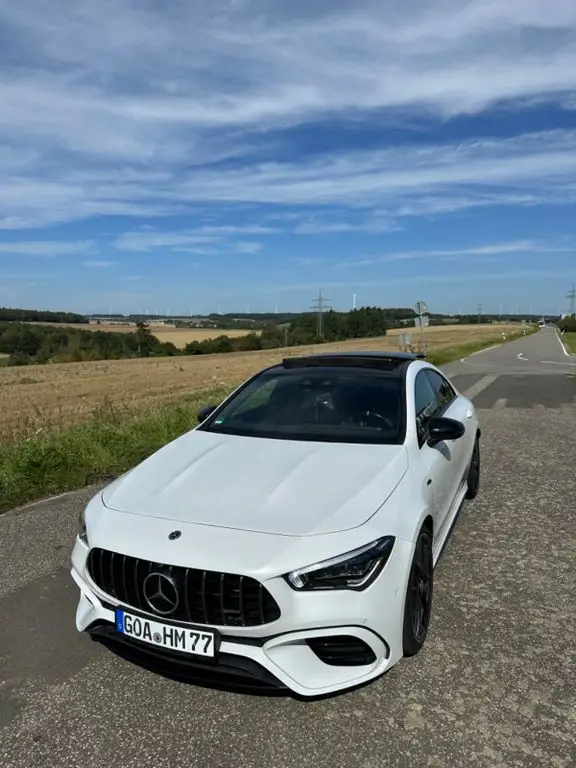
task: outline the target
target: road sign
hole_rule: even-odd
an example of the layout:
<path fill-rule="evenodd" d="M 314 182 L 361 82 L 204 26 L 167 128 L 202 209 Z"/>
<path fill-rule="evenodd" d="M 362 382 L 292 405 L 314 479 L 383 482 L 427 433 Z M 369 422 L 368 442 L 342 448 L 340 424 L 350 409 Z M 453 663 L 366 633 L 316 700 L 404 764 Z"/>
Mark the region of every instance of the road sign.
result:
<path fill-rule="evenodd" d="M 417 315 L 422 315 L 426 313 L 428 309 L 427 304 L 423 301 L 417 301 L 414 307 L 414 309 Z"/>

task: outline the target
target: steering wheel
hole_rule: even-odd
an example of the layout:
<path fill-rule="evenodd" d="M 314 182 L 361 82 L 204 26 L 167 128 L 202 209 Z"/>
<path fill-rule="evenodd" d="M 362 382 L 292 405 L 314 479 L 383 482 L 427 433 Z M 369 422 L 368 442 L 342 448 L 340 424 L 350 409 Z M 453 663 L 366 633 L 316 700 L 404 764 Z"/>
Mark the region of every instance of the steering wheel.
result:
<path fill-rule="evenodd" d="M 374 428 L 378 428 L 382 430 L 394 430 L 395 426 L 392 420 L 387 416 L 379 413 L 371 409 L 367 409 L 359 413 L 357 419 L 366 422 L 367 427 Z"/>

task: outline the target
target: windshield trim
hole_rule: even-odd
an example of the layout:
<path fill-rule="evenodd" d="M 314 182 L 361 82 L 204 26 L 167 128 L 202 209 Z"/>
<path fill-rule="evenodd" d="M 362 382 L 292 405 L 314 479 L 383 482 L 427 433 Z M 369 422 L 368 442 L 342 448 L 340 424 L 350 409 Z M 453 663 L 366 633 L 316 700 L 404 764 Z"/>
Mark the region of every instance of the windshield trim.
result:
<path fill-rule="evenodd" d="M 354 376 L 376 379 L 380 378 L 389 379 L 393 378 L 399 380 L 399 408 L 400 428 L 394 437 L 390 438 L 371 439 L 365 436 L 344 435 L 340 434 L 332 436 L 328 432 L 321 436 L 317 433 L 310 435 L 299 433 L 267 433 L 264 429 L 255 434 L 239 431 L 219 425 L 216 429 L 211 428 L 224 409 L 231 405 L 242 392 L 260 378 L 266 378 L 271 375 L 292 376 L 302 372 L 302 368 L 286 369 L 281 365 L 274 365 L 258 372 L 247 380 L 235 390 L 221 403 L 217 407 L 204 422 L 196 427 L 197 431 L 241 437 L 248 439 L 261 439 L 284 440 L 295 442 L 308 442 L 373 445 L 402 445 L 406 438 L 407 429 L 406 378 L 406 371 L 383 371 L 372 368 L 354 369 Z M 342 374 L 342 367 L 322 366 L 322 374 Z M 314 373 L 319 373 L 318 369 L 314 369 Z"/>

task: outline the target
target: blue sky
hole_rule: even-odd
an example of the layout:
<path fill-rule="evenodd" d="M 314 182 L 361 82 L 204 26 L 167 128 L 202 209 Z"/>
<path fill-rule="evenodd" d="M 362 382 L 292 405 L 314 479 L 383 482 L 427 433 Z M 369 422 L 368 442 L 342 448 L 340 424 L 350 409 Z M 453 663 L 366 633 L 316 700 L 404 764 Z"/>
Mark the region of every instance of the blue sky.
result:
<path fill-rule="evenodd" d="M 321 287 L 335 309 L 348 309 L 356 292 L 358 305 L 407 306 L 422 297 L 433 311 L 486 311 L 553 313 L 567 309 L 565 294 L 576 279 L 576 5 L 573 0 L 434 0 L 343 1 L 339 0 L 165 0 L 0 1 L 0 304 L 84 311 L 187 312 L 300 310 L 308 308 Z"/>

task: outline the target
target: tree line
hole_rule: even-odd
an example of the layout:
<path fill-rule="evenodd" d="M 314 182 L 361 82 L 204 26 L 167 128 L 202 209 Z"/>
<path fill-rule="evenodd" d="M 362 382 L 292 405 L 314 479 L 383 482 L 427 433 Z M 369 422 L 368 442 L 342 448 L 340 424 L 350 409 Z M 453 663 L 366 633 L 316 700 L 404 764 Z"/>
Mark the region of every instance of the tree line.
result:
<path fill-rule="evenodd" d="M 290 322 L 279 325 L 267 323 L 260 334 L 252 332 L 234 339 L 224 334 L 211 339 L 190 342 L 182 351 L 170 342 L 159 342 L 145 322 L 138 322 L 135 332 L 93 331 L 73 328 L 0 322 L 0 353 L 9 354 L 8 365 L 25 365 L 33 363 L 54 363 L 142 357 L 209 354 L 268 349 L 351 339 L 383 336 L 395 322 L 388 310 L 372 307 L 365 307 L 345 313 L 330 311 L 323 313 L 321 327 L 316 313 L 302 314 Z"/>
<path fill-rule="evenodd" d="M 313 312 L 295 315 L 281 323 L 267 322 L 260 333 L 250 332 L 242 336 L 231 338 L 224 333 L 210 339 L 189 342 L 184 349 L 177 348 L 173 343 L 159 341 L 145 322 L 138 322 L 134 332 L 95 331 L 68 327 L 63 323 L 58 326 L 31 325 L 21 322 L 0 322 L 0 353 L 10 357 L 1 361 L 10 365 L 26 365 L 32 363 L 55 363 L 145 357 L 157 357 L 242 352 L 341 341 L 348 339 L 384 336 L 390 328 L 402 327 L 402 321 L 413 320 L 414 312 L 408 309 L 384 309 L 376 307 L 364 307 L 346 312 L 327 311 L 322 314 L 320 323 L 318 314 Z M 558 327 L 569 331 L 576 330 L 576 318 L 567 318 Z M 441 324 L 443 316 L 430 315 L 430 324 Z M 454 319 L 463 322 L 478 318 L 471 315 Z M 59 313 L 67 317 L 71 313 Z M 406 326 L 408 332 L 412 326 Z"/>
<path fill-rule="evenodd" d="M 343 314 L 332 310 L 322 313 L 321 323 L 317 313 L 307 313 L 299 315 L 292 321 L 281 324 L 268 323 L 260 334 L 252 333 L 236 338 L 231 338 L 225 335 L 202 341 L 194 341 L 185 346 L 185 354 L 210 354 L 222 352 L 245 351 L 332 342 L 355 338 L 364 338 L 384 336 L 389 328 L 395 325 L 394 316 L 390 315 L 389 310 L 375 307 L 364 307 Z"/>
<path fill-rule="evenodd" d="M 63 323 L 88 324 L 88 320 L 84 315 L 68 312 L 19 309 L 0 307 L 0 321 L 34 322 L 55 323 Z"/>
<path fill-rule="evenodd" d="M 77 328 L 36 325 L 0 322 L 0 353 L 9 354 L 8 365 L 25 365 L 33 363 L 58 363 L 139 357 L 176 355 L 180 352 L 172 343 L 159 341 L 145 324 L 138 325 L 134 333 L 83 330 Z"/>

